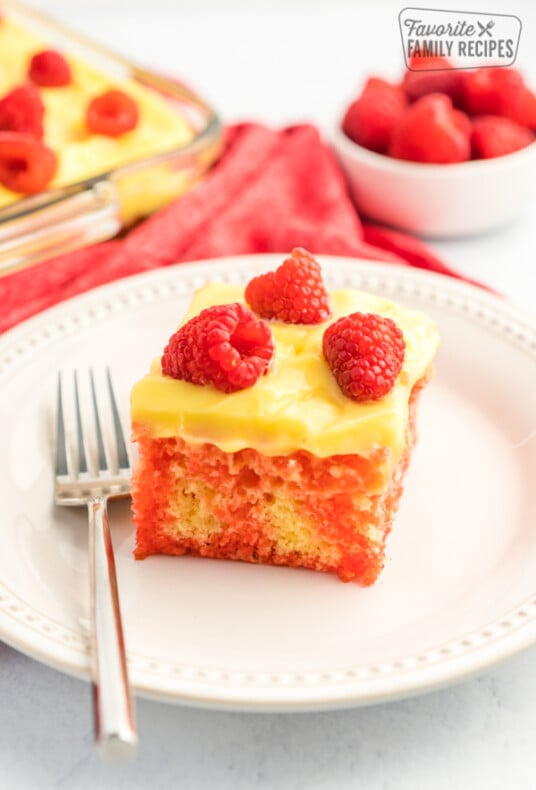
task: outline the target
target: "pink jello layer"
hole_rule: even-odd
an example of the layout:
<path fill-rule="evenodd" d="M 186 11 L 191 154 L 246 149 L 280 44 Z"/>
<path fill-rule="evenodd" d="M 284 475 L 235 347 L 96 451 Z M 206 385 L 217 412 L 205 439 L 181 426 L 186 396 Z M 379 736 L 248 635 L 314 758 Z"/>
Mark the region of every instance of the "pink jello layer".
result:
<path fill-rule="evenodd" d="M 380 448 L 366 458 L 357 454 L 336 455 L 321 458 L 303 450 L 280 456 L 266 456 L 251 448 L 228 454 L 212 444 L 192 445 L 179 438 L 151 438 L 146 435 L 142 426 L 134 425 L 134 439 L 138 442 L 139 458 L 133 481 L 133 504 L 136 529 L 136 558 L 141 559 L 153 554 L 190 555 L 305 568 L 336 573 L 342 581 L 355 581 L 366 586 L 374 583 L 384 564 L 385 543 L 402 493 L 403 479 L 416 438 L 416 413 L 418 396 L 430 376 L 425 376 L 413 388 L 409 403 L 409 418 L 404 452 L 387 480 L 385 476 L 387 448 Z"/>

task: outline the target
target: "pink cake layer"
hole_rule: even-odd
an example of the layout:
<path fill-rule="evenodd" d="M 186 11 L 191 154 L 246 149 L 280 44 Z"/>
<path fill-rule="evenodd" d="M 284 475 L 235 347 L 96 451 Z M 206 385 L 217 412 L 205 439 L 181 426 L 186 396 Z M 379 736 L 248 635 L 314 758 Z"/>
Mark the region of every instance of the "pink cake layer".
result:
<path fill-rule="evenodd" d="M 190 555 L 305 568 L 337 574 L 341 580 L 368 585 L 374 583 L 384 564 L 385 544 L 402 493 L 403 479 L 416 438 L 416 416 L 418 396 L 430 376 L 426 376 L 414 386 L 409 403 L 409 418 L 404 452 L 388 479 L 384 473 L 390 449 L 380 447 L 368 457 L 352 454 L 317 457 L 303 450 L 280 456 L 266 456 L 251 448 L 228 454 L 212 444 L 189 444 L 179 437 L 155 438 L 149 437 L 143 425 L 134 425 L 134 438 L 138 444 L 139 460 L 133 479 L 133 506 L 136 529 L 136 558 L 141 559 L 153 554 Z"/>

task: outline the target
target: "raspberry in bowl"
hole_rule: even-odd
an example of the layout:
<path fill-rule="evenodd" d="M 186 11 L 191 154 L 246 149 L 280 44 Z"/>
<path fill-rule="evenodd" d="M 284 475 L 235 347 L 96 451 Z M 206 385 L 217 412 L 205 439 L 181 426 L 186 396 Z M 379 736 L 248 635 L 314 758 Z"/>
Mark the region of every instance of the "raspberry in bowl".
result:
<path fill-rule="evenodd" d="M 517 70 L 510 68 L 485 68 L 468 71 L 454 70 L 443 58 L 421 58 L 411 64 L 400 83 L 392 83 L 376 77 L 369 78 L 360 94 L 347 108 L 335 132 L 334 146 L 358 209 L 366 218 L 423 236 L 449 238 L 485 232 L 506 224 L 518 216 L 536 194 L 536 97 Z"/>

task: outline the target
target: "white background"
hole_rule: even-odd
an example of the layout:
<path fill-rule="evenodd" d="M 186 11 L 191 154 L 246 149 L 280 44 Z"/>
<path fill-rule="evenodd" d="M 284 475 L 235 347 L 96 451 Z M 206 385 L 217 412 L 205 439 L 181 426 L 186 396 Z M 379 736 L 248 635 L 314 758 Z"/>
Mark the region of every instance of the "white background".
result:
<path fill-rule="evenodd" d="M 137 760 L 130 766 L 101 766 L 93 751 L 89 686 L 48 669 L 0 644 L 0 788 L 179 788 L 233 790 L 240 788 L 399 790 L 534 788 L 536 784 L 536 647 L 471 681 L 419 698 L 366 709 L 306 714 L 237 714 L 203 711 L 138 700 L 141 743 Z M 372 72 L 395 77 L 403 62 L 396 15 L 407 3 L 345 3 L 341 0 L 277 2 L 157 1 L 41 0 L 39 6 L 139 61 L 188 80 L 216 106 L 226 121 L 256 119 L 275 125 L 311 120 L 327 134 L 365 75 Z M 533 203 L 515 225 L 485 237 L 431 245 L 452 265 L 491 284 L 525 308 L 536 313 L 536 207 Z M 505 3 L 501 5 L 445 3 L 441 7 L 518 14 L 524 23 L 517 63 L 536 87 L 536 10 L 533 3 Z"/>

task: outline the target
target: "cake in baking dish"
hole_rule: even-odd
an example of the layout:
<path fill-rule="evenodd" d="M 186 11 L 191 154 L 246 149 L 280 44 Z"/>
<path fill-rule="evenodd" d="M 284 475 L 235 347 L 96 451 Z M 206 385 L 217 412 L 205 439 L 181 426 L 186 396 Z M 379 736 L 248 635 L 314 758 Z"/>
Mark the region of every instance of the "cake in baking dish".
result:
<path fill-rule="evenodd" d="M 0 14 L 0 209 L 11 205 L 24 196 L 66 186 L 113 171 L 121 166 L 169 151 L 179 150 L 194 138 L 194 130 L 182 111 L 158 92 L 120 73 L 101 71 L 68 51 L 51 49 L 51 44 L 7 15 Z M 123 221 L 129 223 L 152 212 L 183 191 L 185 179 L 177 170 L 153 164 L 152 168 L 136 168 L 115 181 Z"/>
<path fill-rule="evenodd" d="M 196 292 L 186 318 L 148 374 L 134 385 L 131 398 L 132 429 L 139 453 L 133 481 L 133 509 L 136 528 L 136 556 L 139 560 L 153 554 L 190 555 L 305 568 L 336 573 L 342 580 L 371 585 L 383 567 L 385 543 L 402 493 L 403 479 L 416 438 L 416 419 L 419 394 L 430 378 L 439 335 L 428 317 L 384 298 L 357 290 L 326 291 L 319 266 L 310 254 L 298 249 L 277 270 L 255 277 L 245 287 L 210 283 Z"/>

